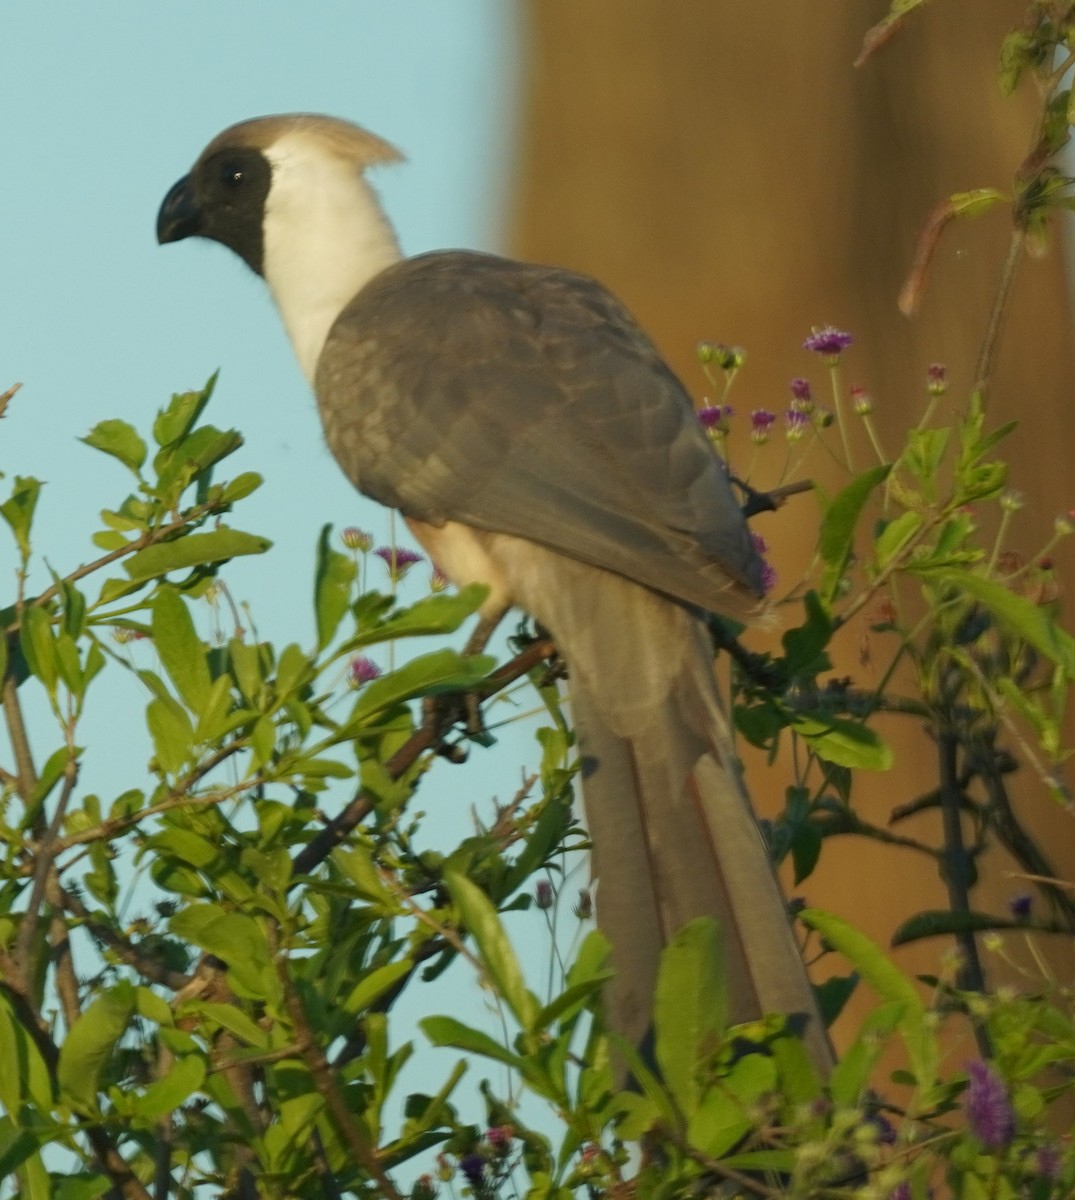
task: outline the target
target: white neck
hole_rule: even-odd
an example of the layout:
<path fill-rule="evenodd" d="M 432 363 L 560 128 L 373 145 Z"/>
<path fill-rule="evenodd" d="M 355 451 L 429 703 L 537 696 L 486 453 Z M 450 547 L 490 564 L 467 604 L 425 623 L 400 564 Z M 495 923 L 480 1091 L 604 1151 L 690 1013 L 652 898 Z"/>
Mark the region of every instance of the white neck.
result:
<path fill-rule="evenodd" d="M 266 152 L 273 169 L 273 179 L 264 214 L 263 272 L 307 380 L 313 383 L 317 362 L 331 327 L 342 309 L 368 281 L 402 257 L 397 240 L 374 193 L 357 168 L 299 137 L 283 137 Z"/>

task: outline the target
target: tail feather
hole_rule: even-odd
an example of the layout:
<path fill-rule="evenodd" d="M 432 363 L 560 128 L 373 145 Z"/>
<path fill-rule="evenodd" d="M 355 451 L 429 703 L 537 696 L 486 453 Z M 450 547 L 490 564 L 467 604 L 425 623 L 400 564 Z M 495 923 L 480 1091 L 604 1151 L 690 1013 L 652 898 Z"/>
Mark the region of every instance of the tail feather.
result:
<path fill-rule="evenodd" d="M 696 916 L 713 916 L 723 928 L 731 1019 L 744 1022 L 775 1011 L 799 1016 L 807 1049 L 823 1073 L 832 1065 L 831 1051 L 778 882 L 739 775 L 728 722 L 718 697 L 710 639 L 702 618 L 692 609 L 625 578 L 506 535 L 486 535 L 486 547 L 512 585 L 517 601 L 552 631 L 569 666 L 572 705 L 583 758 L 583 796 L 592 841 L 598 923 L 611 940 L 616 977 L 606 994 L 612 1027 L 641 1046 L 649 1032 L 659 956 L 674 934 Z"/>
<path fill-rule="evenodd" d="M 734 765 L 729 770 L 716 747 L 708 746 L 685 773 L 680 764 L 697 751 L 695 735 L 667 712 L 655 713 L 652 728 L 629 739 L 618 735 L 602 720 L 599 708 L 584 689 L 573 689 L 572 706 L 583 755 L 583 788 L 586 818 L 592 841 L 598 924 L 610 939 L 616 975 L 606 992 L 610 1025 L 639 1046 L 648 1038 L 660 952 L 674 934 L 695 916 L 712 915 L 721 926 L 730 1020 L 742 1023 L 776 1011 L 793 1017 L 815 1063 L 825 1072 L 831 1065 L 831 1050 L 787 912 L 785 900 Z"/>

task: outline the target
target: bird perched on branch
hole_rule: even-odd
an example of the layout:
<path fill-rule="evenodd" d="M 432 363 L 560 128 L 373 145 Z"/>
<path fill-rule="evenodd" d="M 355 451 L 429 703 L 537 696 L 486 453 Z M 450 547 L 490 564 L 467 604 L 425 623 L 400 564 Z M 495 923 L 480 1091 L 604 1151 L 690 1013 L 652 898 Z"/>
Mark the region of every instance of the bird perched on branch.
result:
<path fill-rule="evenodd" d="M 478 632 L 484 637 L 508 608 L 517 604 L 551 631 L 569 667 L 571 704 L 583 760 L 583 791 L 597 883 L 596 917 L 612 943 L 616 975 L 605 998 L 611 1026 L 641 1045 L 649 1030 L 659 952 L 689 919 L 710 914 L 722 925 L 731 1018 L 743 1022 L 773 1011 L 795 1015 L 814 1061 L 825 1071 L 830 1049 L 778 883 L 743 789 L 714 675 L 705 611 L 749 619 L 760 610 L 762 566 L 725 471 L 708 444 L 685 390 L 623 306 L 595 281 L 574 273 L 472 252 L 446 250 L 405 259 L 364 172 L 402 157 L 391 145 L 357 126 L 331 117 L 297 114 L 242 121 L 214 138 L 161 204 L 157 232 L 162 244 L 197 235 L 229 246 L 267 283 L 317 401 L 329 448 L 358 490 L 399 511 L 431 557 L 454 583 L 488 585 Z"/>

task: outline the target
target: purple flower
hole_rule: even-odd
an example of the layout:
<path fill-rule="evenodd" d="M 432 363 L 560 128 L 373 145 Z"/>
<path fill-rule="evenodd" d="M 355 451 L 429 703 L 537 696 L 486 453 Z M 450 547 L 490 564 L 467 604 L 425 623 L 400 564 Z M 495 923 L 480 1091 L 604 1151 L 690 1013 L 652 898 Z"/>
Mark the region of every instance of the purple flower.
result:
<path fill-rule="evenodd" d="M 1015 1131 L 1015 1118 L 1004 1083 L 985 1061 L 973 1060 L 966 1065 L 969 1078 L 964 1100 L 964 1107 L 971 1130 L 986 1149 L 1002 1149 L 1011 1144 Z"/>
<path fill-rule="evenodd" d="M 791 380 L 789 386 L 794 406 L 801 411 L 809 412 L 813 404 L 813 398 L 810 383 L 806 378 L 796 377 Z"/>
<path fill-rule="evenodd" d="M 804 340 L 803 347 L 808 350 L 818 353 L 830 363 L 834 364 L 839 358 L 840 354 L 853 342 L 852 334 L 837 329 L 831 326 L 815 327 L 809 336 Z"/>
<path fill-rule="evenodd" d="M 403 579 L 411 567 L 417 563 L 423 561 L 424 556 L 414 551 L 404 547 L 383 546 L 376 549 L 374 553 L 384 561 L 388 570 L 389 576 L 393 583 L 397 583 Z"/>
<path fill-rule="evenodd" d="M 373 537 L 371 533 L 353 526 L 343 529 L 340 536 L 343 543 L 348 549 L 355 550 L 366 553 L 373 547 Z"/>
<path fill-rule="evenodd" d="M 765 409 L 758 409 L 751 412 L 751 438 L 757 444 L 763 444 L 768 441 L 771 428 L 776 420 L 775 414 Z"/>
<path fill-rule="evenodd" d="M 785 439 L 790 443 L 799 442 L 809 424 L 809 417 L 806 411 L 799 409 L 792 409 L 785 412 Z"/>
<path fill-rule="evenodd" d="M 930 395 L 935 396 L 943 395 L 947 389 L 946 368 L 944 364 L 934 363 L 927 368 L 927 389 Z"/>
<path fill-rule="evenodd" d="M 1014 920 L 1024 921 L 1030 919 L 1033 903 L 1033 896 L 1028 893 L 1018 893 L 1009 900 L 1008 905 L 1009 911 Z"/>
<path fill-rule="evenodd" d="M 578 901 L 573 910 L 576 917 L 582 920 L 587 920 L 591 918 L 593 914 L 593 905 L 592 896 L 588 888 L 583 888 L 579 890 Z"/>
<path fill-rule="evenodd" d="M 725 436 L 729 430 L 729 419 L 735 412 L 729 405 L 716 405 L 708 405 L 698 410 L 697 414 L 699 422 L 710 437 L 717 440 Z"/>
<path fill-rule="evenodd" d="M 485 1172 L 485 1160 L 480 1154 L 472 1152 L 459 1160 L 459 1167 L 463 1174 L 471 1185 L 476 1188 L 483 1184 Z"/>
<path fill-rule="evenodd" d="M 763 593 L 767 594 L 775 587 L 778 577 L 776 569 L 764 557 L 768 552 L 768 546 L 764 538 L 754 531 L 750 531 L 751 539 L 755 550 L 762 559 L 760 578 L 760 585 Z"/>
<path fill-rule="evenodd" d="M 772 591 L 775 587 L 779 577 L 775 567 L 767 561 L 764 561 L 762 565 L 760 584 L 763 594 L 767 594 Z"/>
<path fill-rule="evenodd" d="M 537 882 L 535 889 L 535 898 L 536 904 L 539 909 L 546 910 L 552 907 L 554 900 L 554 890 L 550 881 L 546 879 L 542 879 Z"/>
<path fill-rule="evenodd" d="M 371 659 L 363 654 L 352 659 L 347 672 L 347 684 L 352 690 L 356 690 L 380 676 L 382 672 L 381 668 Z"/>
<path fill-rule="evenodd" d="M 449 587 L 450 581 L 445 573 L 434 563 L 430 578 L 429 584 L 431 592 L 435 594 L 442 592 Z"/>

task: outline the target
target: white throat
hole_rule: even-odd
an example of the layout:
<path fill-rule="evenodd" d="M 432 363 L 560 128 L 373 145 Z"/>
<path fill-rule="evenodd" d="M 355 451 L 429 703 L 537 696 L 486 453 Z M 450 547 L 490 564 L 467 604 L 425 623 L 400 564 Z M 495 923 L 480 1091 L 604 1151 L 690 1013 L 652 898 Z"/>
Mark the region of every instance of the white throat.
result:
<path fill-rule="evenodd" d="M 274 172 L 263 218 L 264 247 L 263 274 L 278 307 L 303 372 L 312 385 L 319 356 L 336 317 L 362 286 L 401 257 L 398 243 L 372 189 L 355 165 L 325 152 L 318 144 L 297 134 L 278 139 L 266 153 Z"/>

